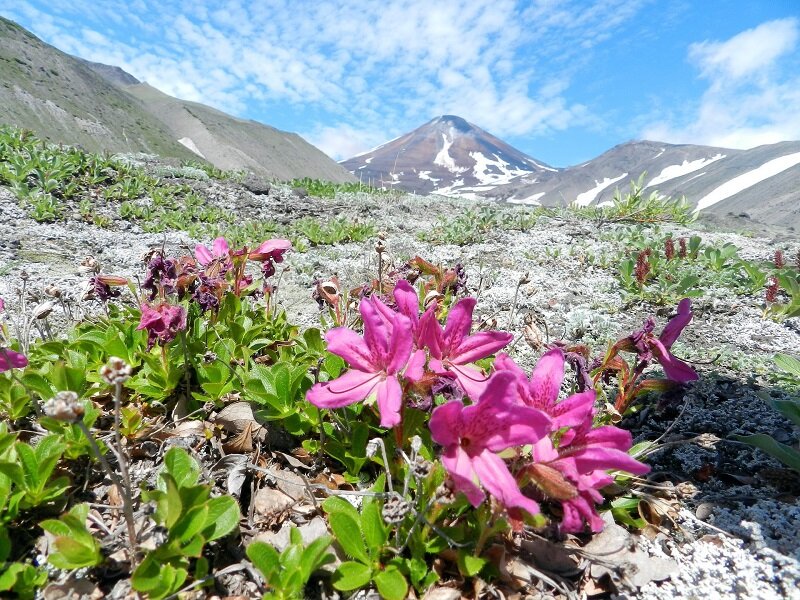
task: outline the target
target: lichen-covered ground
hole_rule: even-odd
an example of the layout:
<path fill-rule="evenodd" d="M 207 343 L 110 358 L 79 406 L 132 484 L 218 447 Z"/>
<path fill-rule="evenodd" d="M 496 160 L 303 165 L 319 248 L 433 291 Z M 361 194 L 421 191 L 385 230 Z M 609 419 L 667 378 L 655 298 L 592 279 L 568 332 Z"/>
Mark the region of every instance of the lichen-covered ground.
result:
<path fill-rule="evenodd" d="M 732 434 L 768 433 L 780 442 L 798 447 L 798 430 L 764 401 L 791 395 L 771 360 L 775 352 L 800 353 L 798 318 L 779 322 L 763 317 L 763 294 L 737 295 L 712 287 L 693 301 L 694 318 L 673 350 L 693 363 L 701 378 L 684 389 L 646 403 L 642 411 L 620 423 L 634 434 L 635 441 L 658 440 L 660 447 L 646 458 L 652 469 L 649 493 L 641 499 L 651 524 L 635 535 L 618 526 L 610 526 L 583 549 L 582 576 L 564 575 L 564 579 L 580 585 L 580 593 L 592 596 L 616 591 L 621 597 L 645 599 L 734 598 L 800 598 L 800 476 L 760 451 L 729 439 Z M 584 343 L 600 354 L 608 343 L 640 327 L 647 316 L 654 315 L 661 328 L 674 308 L 633 301 L 621 291 L 617 272 L 623 244 L 612 235 L 624 225 L 602 225 L 567 214 L 541 218 L 526 232 L 490 229 L 482 240 L 462 246 L 424 242 L 419 237 L 456 219 L 476 203 L 434 196 L 346 194 L 333 199 L 299 198 L 287 188 L 274 187 L 270 194 L 255 195 L 234 182 L 190 182 L 201 195 L 245 217 L 286 222 L 303 216 L 325 220 L 339 215 L 372 222 L 383 239 L 385 268 L 417 256 L 448 266 L 460 263 L 466 268 L 470 289 L 479 299 L 476 315 L 517 336 L 510 353 L 528 369 L 543 351 L 523 335 L 526 324 L 534 323 L 544 343 L 558 339 Z M 10 191 L 0 188 L 0 293 L 13 312 L 24 269 L 31 298 L 44 298 L 44 288 L 55 284 L 79 311 L 86 277 L 77 267 L 85 256 L 94 256 L 106 274 L 142 277 L 142 257 L 149 249 L 164 245 L 169 253 L 199 242 L 179 232 L 146 235 L 135 225 L 115 219 L 104 230 L 76 219 L 43 225 L 27 218 Z M 287 255 L 277 297 L 292 321 L 302 326 L 319 325 L 318 305 L 310 298 L 313 281 L 337 276 L 344 288 L 357 287 L 377 273 L 376 238 L 359 243 L 314 247 Z M 733 242 L 744 258 L 768 261 L 779 246 L 793 257 L 800 246 L 796 243 L 663 225 L 677 236 L 700 234 L 704 242 Z M 551 552 L 540 547 L 525 559 L 538 568 L 557 574 Z M 314 516 L 304 509 L 291 517 L 298 524 L 311 523 Z M 548 589 L 533 583 L 525 593 Z M 511 213 L 519 207 L 502 208 Z"/>

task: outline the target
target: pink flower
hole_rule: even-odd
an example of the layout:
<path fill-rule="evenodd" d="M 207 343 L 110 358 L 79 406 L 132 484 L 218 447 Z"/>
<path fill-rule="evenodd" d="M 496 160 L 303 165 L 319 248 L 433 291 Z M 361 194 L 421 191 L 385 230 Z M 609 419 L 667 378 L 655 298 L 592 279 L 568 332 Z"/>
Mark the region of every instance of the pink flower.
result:
<path fill-rule="evenodd" d="M 585 520 L 594 532 L 602 530 L 603 520 L 596 511 L 595 504 L 605 500 L 599 490 L 613 482 L 614 478 L 605 471 L 612 469 L 625 471 L 639 475 L 647 473 L 650 469 L 627 454 L 632 442 L 631 433 L 613 426 L 592 427 L 594 392 L 590 395 L 580 394 L 590 410 L 588 417 L 582 425 L 568 430 L 562 434 L 556 447 L 550 438 L 543 438 L 533 445 L 532 452 L 533 461 L 526 469 L 526 473 L 536 485 L 541 495 L 550 500 L 560 501 L 563 511 L 562 530 L 566 532 L 580 532 Z"/>
<path fill-rule="evenodd" d="M 229 246 L 224 238 L 219 237 L 214 240 L 211 250 L 201 244 L 196 245 L 195 250 L 195 256 L 197 260 L 201 265 L 206 266 L 216 259 L 228 259 L 230 254 Z"/>
<path fill-rule="evenodd" d="M 9 370 L 12 368 L 22 368 L 28 365 L 28 359 L 23 355 L 7 348 L 0 348 L 0 372 L 4 372 Z"/>
<path fill-rule="evenodd" d="M 509 371 L 517 377 L 520 401 L 525 405 L 541 410 L 552 419 L 553 431 L 566 427 L 578 426 L 591 414 L 595 392 L 590 390 L 575 394 L 560 402 L 558 398 L 565 371 L 565 359 L 563 351 L 559 348 L 552 348 L 541 357 L 528 380 L 523 370 L 509 357 L 505 353 L 498 354 L 493 366 L 496 371 Z"/>
<path fill-rule="evenodd" d="M 341 376 L 327 383 L 318 383 L 307 392 L 306 399 L 319 408 L 338 408 L 369 398 L 375 393 L 381 419 L 380 426 L 388 428 L 399 424 L 403 393 L 399 377 L 404 370 L 406 379 L 414 380 L 421 371 L 424 354 L 417 352 L 411 362 L 413 340 L 410 321 L 406 316 L 395 313 L 391 319 L 386 318 L 386 311 L 392 312 L 377 299 L 363 299 L 359 306 L 364 326 L 364 337 L 345 327 L 332 328 L 326 335 L 329 351 L 340 356 L 348 362 L 351 368 Z"/>
<path fill-rule="evenodd" d="M 5 303 L 3 299 L 1 297 L 0 300 L 0 311 L 3 311 L 5 308 Z"/>
<path fill-rule="evenodd" d="M 472 325 L 472 316 L 476 302 L 475 298 L 468 297 L 460 300 L 450 311 L 444 329 L 436 319 L 435 311 L 429 310 L 420 318 L 419 329 L 419 343 L 430 350 L 429 369 L 440 375 L 454 377 L 470 398 L 475 399 L 479 398 L 486 387 L 488 379 L 481 370 L 469 364 L 491 355 L 508 344 L 514 337 L 510 334 L 499 331 L 486 331 L 469 335 Z"/>
<path fill-rule="evenodd" d="M 679 302 L 677 315 L 670 320 L 658 338 L 653 335 L 654 321 L 651 317 L 646 322 L 642 330 L 635 332 L 625 340 L 627 346 L 633 351 L 638 352 L 642 360 L 648 361 L 654 358 L 661 364 L 668 379 L 681 383 L 697 380 L 699 377 L 692 367 L 671 354 L 670 349 L 682 331 L 692 319 L 691 302 L 690 298 L 685 298 Z"/>
<path fill-rule="evenodd" d="M 158 341 L 163 345 L 175 339 L 178 332 L 185 329 L 187 324 L 187 312 L 182 306 L 174 306 L 167 303 L 162 303 L 152 307 L 146 304 L 141 304 L 141 319 L 137 330 L 147 329 L 148 333 L 148 350 Z"/>
<path fill-rule="evenodd" d="M 261 262 L 267 260 L 272 260 L 278 263 L 282 262 L 284 253 L 293 247 L 289 240 L 281 239 L 274 239 L 265 241 L 249 254 L 249 259 Z"/>
<path fill-rule="evenodd" d="M 521 406 L 517 403 L 516 378 L 513 373 L 499 372 L 490 378 L 485 390 L 476 404 L 466 407 L 459 401 L 451 401 L 433 410 L 429 425 L 433 440 L 444 447 L 442 461 L 454 483 L 455 490 L 463 492 L 471 504 L 477 508 L 486 497 L 479 484 L 507 508 L 522 508 L 532 514 L 539 513 L 539 506 L 535 501 L 523 495 L 504 461 L 496 453 L 514 446 L 534 444 L 545 437 L 550 427 L 550 419 L 537 409 Z"/>

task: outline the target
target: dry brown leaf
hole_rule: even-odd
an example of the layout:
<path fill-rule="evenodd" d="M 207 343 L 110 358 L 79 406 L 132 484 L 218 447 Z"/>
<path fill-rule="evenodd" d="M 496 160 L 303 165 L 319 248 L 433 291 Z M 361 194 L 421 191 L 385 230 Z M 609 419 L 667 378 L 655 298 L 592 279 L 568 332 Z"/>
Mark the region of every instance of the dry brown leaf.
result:
<path fill-rule="evenodd" d="M 262 443 L 266 438 L 266 427 L 255 418 L 252 407 L 249 402 L 238 401 L 227 405 L 215 416 L 213 420 L 214 424 L 222 426 L 230 435 L 237 436 L 249 427 L 252 438 Z"/>
<path fill-rule="evenodd" d="M 104 593 L 93 583 L 87 579 L 70 579 L 62 583 L 50 583 L 42 592 L 42 598 L 45 600 L 71 600 L 78 597 L 82 600 L 98 600 L 105 597 Z"/>
<path fill-rule="evenodd" d="M 435 587 L 437 588 L 432 588 L 427 591 L 422 598 L 422 600 L 459 600 L 463 597 L 460 591 L 449 587 Z"/>
<path fill-rule="evenodd" d="M 239 454 L 253 451 L 253 435 L 252 437 L 253 422 L 248 422 L 242 430 L 238 433 L 224 442 L 221 446 L 226 453 Z"/>
<path fill-rule="evenodd" d="M 276 487 L 294 500 L 299 500 L 307 496 L 307 486 L 305 480 L 291 471 L 281 470 L 276 470 L 275 474 L 276 482 Z"/>
<path fill-rule="evenodd" d="M 290 508 L 295 502 L 291 497 L 276 489 L 270 488 L 261 488 L 256 494 L 254 501 L 254 505 L 256 513 L 266 519 L 271 520 L 275 519 L 282 513 Z"/>
<path fill-rule="evenodd" d="M 533 562 L 535 566 L 542 570 L 559 575 L 566 576 L 575 574 L 578 567 L 574 553 L 560 544 L 554 543 L 542 538 L 535 537 L 522 540 L 521 549 L 525 554 L 525 558 Z"/>

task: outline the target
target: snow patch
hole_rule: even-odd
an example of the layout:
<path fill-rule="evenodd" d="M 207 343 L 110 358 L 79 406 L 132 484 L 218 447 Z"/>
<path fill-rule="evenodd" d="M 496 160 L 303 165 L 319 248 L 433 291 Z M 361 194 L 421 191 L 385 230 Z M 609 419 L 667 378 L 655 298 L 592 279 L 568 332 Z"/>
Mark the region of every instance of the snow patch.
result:
<path fill-rule="evenodd" d="M 430 176 L 431 171 L 427 170 L 422 170 L 418 172 L 418 178 L 424 180 L 428 180 L 433 182 L 436 183 L 441 180 L 438 178 L 434 178 Z"/>
<path fill-rule="evenodd" d="M 657 155 L 654 156 L 652 160 L 653 160 L 659 157 L 664 154 L 666 148 L 662 147 Z"/>
<path fill-rule="evenodd" d="M 468 153 L 475 162 L 473 169 L 473 175 L 481 184 L 486 185 L 495 186 L 508 183 L 512 179 L 519 176 L 530 174 L 531 171 L 523 169 L 515 168 L 496 154 L 493 154 L 494 159 L 486 157 L 483 153 L 477 151 Z"/>
<path fill-rule="evenodd" d="M 703 168 L 712 163 L 727 156 L 723 154 L 718 154 L 712 157 L 699 159 L 692 161 L 684 160 L 682 164 L 669 166 L 663 169 L 660 174 L 652 179 L 645 187 L 651 187 L 676 178 L 693 172 Z"/>
<path fill-rule="evenodd" d="M 542 205 L 539 201 L 545 194 L 545 192 L 539 192 L 523 198 L 518 198 L 512 197 L 507 200 L 507 202 L 515 204 L 536 205 Z"/>
<path fill-rule="evenodd" d="M 455 174 L 459 174 L 465 172 L 467 168 L 457 166 L 454 160 L 449 154 L 449 149 L 453 143 L 443 132 L 442 134 L 443 142 L 443 146 L 434 159 L 433 163 L 444 167 L 451 172 Z"/>
<path fill-rule="evenodd" d="M 187 137 L 184 137 L 176 140 L 181 144 L 197 155 L 204 159 L 207 158 L 203 154 L 197 147 L 191 138 Z"/>
<path fill-rule="evenodd" d="M 627 172 L 615 178 L 606 178 L 601 182 L 595 181 L 596 187 L 589 190 L 578 195 L 574 203 L 580 206 L 587 206 L 592 203 L 595 199 L 603 190 L 626 177 L 628 174 Z"/>
<path fill-rule="evenodd" d="M 768 161 L 757 168 L 736 177 L 721 185 L 699 200 L 695 212 L 702 210 L 736 194 L 762 181 L 778 174 L 800 163 L 800 151 Z"/>

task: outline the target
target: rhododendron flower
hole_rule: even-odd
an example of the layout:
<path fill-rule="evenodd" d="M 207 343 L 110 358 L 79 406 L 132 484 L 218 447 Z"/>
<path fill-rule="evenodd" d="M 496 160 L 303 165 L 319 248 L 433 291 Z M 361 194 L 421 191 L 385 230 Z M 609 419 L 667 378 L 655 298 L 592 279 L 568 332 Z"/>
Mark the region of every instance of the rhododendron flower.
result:
<path fill-rule="evenodd" d="M 364 337 L 345 327 L 338 327 L 326 332 L 326 339 L 329 351 L 340 356 L 349 363 L 350 369 L 338 378 L 326 383 L 318 383 L 307 392 L 307 400 L 319 408 L 338 408 L 376 396 L 380 418 L 380 426 L 388 428 L 400 423 L 400 410 L 402 403 L 402 389 L 399 378 L 402 372 L 407 379 L 414 381 L 421 372 L 421 363 L 410 363 L 413 343 L 410 320 L 405 316 L 397 313 L 388 321 L 385 316 L 387 310 L 391 311 L 376 298 L 362 300 L 359 307 L 364 325 Z M 424 360 L 424 354 L 415 353 L 415 361 Z"/>
<path fill-rule="evenodd" d="M 9 349 L 0 347 L 0 372 L 4 372 L 9 370 L 12 368 L 22 368 L 28 365 L 28 360 L 24 355 Z M 3 308 L 1 305 L 0 310 Z"/>
<path fill-rule="evenodd" d="M 187 312 L 182 306 L 177 306 L 166 303 L 161 303 L 153 307 L 143 303 L 140 308 L 142 312 L 138 330 L 146 329 L 148 333 L 148 349 L 152 348 L 156 341 L 166 344 L 175 339 L 178 332 L 185 329 L 187 324 Z"/>
<path fill-rule="evenodd" d="M 511 447 L 536 443 L 546 435 L 550 428 L 550 419 L 541 411 L 517 404 L 516 375 L 508 372 L 498 372 L 491 376 L 484 392 L 477 403 L 466 407 L 460 401 L 451 401 L 433 410 L 429 425 L 433 440 L 443 446 L 442 462 L 453 480 L 455 491 L 463 492 L 471 504 L 477 508 L 486 497 L 479 484 L 507 508 L 522 508 L 532 514 L 539 513 L 539 505 L 533 500 L 523 495 L 503 459 L 495 453 Z"/>
<path fill-rule="evenodd" d="M 498 355 L 494 363 L 494 370 L 511 372 L 517 377 L 519 397 L 523 404 L 542 411 L 552 418 L 553 430 L 580 425 L 591 411 L 595 393 L 591 390 L 577 393 L 559 402 L 558 398 L 565 371 L 565 354 L 560 348 L 551 348 L 539 359 L 529 379 L 518 365 L 504 353 Z"/>
<path fill-rule="evenodd" d="M 435 311 L 429 310 L 424 314 L 419 323 L 419 343 L 430 350 L 429 369 L 440 375 L 454 377 L 470 398 L 475 399 L 479 398 L 486 387 L 488 379 L 480 369 L 469 364 L 489 356 L 507 345 L 514 338 L 511 334 L 499 331 L 485 331 L 469 335 L 472 325 L 472 316 L 476 302 L 475 298 L 468 297 L 462 299 L 451 308 L 444 328 L 436 321 Z"/>
<path fill-rule="evenodd" d="M 3 311 L 5 308 L 5 302 L 1 297 L 0 299 L 0 311 Z"/>
<path fill-rule="evenodd" d="M 625 471 L 638 475 L 646 474 L 651 469 L 627 454 L 632 442 L 631 433 L 613 426 L 592 427 L 594 392 L 578 395 L 589 409 L 586 420 L 579 426 L 569 429 L 559 437 L 557 448 L 550 438 L 543 438 L 532 446 L 532 463 L 524 470 L 544 497 L 561 503 L 563 511 L 562 530 L 566 532 L 580 532 L 585 520 L 594 532 L 602 530 L 603 520 L 596 511 L 595 504 L 605 500 L 599 490 L 613 482 L 614 478 L 605 471 L 612 469 Z"/>
<path fill-rule="evenodd" d="M 692 319 L 691 302 L 689 298 L 685 298 L 679 302 L 677 315 L 670 320 L 658 338 L 652 332 L 655 325 L 653 318 L 648 318 L 642 329 L 634 333 L 625 340 L 622 348 L 637 352 L 642 360 L 648 361 L 654 358 L 660 363 L 668 379 L 681 383 L 697 380 L 699 377 L 692 367 L 671 354 L 670 349 L 682 331 Z"/>
<path fill-rule="evenodd" d="M 262 262 L 262 273 L 265 278 L 270 277 L 275 274 L 275 263 L 279 263 L 283 261 L 285 252 L 292 248 L 291 241 L 283 239 L 266 240 L 257 248 L 249 254 L 249 258 L 255 261 Z"/>
<path fill-rule="evenodd" d="M 195 256 L 197 260 L 201 265 L 206 266 L 216 259 L 228 259 L 230 254 L 230 250 L 226 241 L 223 237 L 219 237 L 214 240 L 211 250 L 202 244 L 195 245 Z"/>

